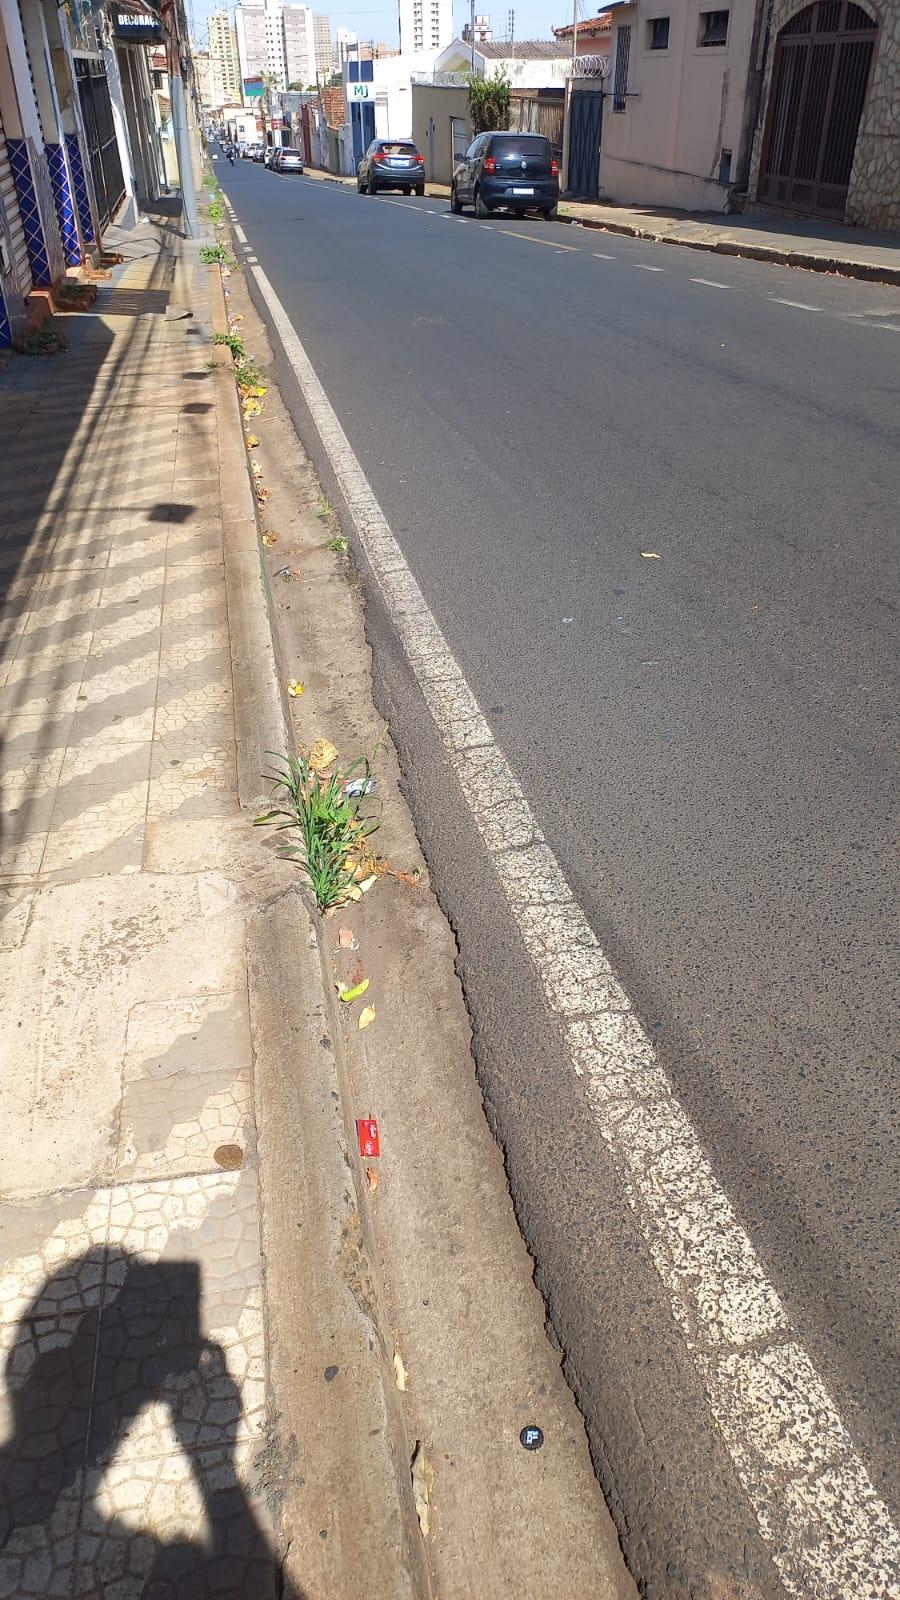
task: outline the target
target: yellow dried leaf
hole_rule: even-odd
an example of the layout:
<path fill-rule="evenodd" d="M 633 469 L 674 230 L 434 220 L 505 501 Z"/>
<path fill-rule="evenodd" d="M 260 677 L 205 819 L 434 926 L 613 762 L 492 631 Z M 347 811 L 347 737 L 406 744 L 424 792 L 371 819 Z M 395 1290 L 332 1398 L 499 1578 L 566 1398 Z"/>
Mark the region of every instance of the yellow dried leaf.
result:
<path fill-rule="evenodd" d="M 338 750 L 330 741 L 324 738 L 319 738 L 314 744 L 309 754 L 309 764 L 313 771 L 321 774 L 336 761 L 338 756 Z"/>
<path fill-rule="evenodd" d="M 246 437 L 246 446 L 251 449 L 259 446 L 260 442 L 259 438 L 254 433 L 249 433 Z"/>
<path fill-rule="evenodd" d="M 296 680 L 290 680 L 287 685 L 287 689 L 288 695 L 294 698 L 300 697 L 304 692 L 304 687 L 303 683 Z"/>
<path fill-rule="evenodd" d="M 375 1020 L 376 1012 L 374 1006 L 367 1006 L 359 1013 L 358 1027 L 358 1031 L 361 1031 L 369 1026 Z"/>
<path fill-rule="evenodd" d="M 278 534 L 270 530 L 264 530 L 261 536 L 262 541 L 267 548 L 273 547 L 277 542 L 278 538 Z"/>

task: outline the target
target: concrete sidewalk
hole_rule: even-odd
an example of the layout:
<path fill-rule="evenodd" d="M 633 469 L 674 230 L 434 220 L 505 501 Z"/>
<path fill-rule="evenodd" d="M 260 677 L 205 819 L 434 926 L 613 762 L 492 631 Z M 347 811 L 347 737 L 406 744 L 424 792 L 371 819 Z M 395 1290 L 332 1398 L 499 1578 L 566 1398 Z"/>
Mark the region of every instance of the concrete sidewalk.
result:
<path fill-rule="evenodd" d="M 147 225 L 117 241 L 127 259 L 90 314 L 61 320 L 71 345 L 67 356 L 13 362 L 0 377 L 5 476 L 0 737 L 2 741 L 2 904 L 0 1078 L 2 1449 L 0 1453 L 0 1597 L 240 1594 L 259 1600 L 276 1593 L 279 1568 L 257 1460 L 266 1441 L 266 1372 L 244 929 L 247 828 L 238 804 L 215 391 L 209 361 L 210 273 L 189 245 L 177 265 L 173 236 Z M 194 319 L 166 321 L 169 299 L 193 305 Z"/>
<path fill-rule="evenodd" d="M 900 286 L 900 238 L 894 234 L 846 226 L 819 219 L 780 217 L 775 212 L 731 216 L 678 212 L 661 208 L 631 207 L 601 203 L 563 200 L 559 206 L 562 220 L 603 231 L 725 255 L 732 255 Z M 428 183 L 425 188 L 428 195 L 449 200 L 449 185 Z M 354 178 L 340 178 L 309 168 L 306 175 L 352 186 Z"/>

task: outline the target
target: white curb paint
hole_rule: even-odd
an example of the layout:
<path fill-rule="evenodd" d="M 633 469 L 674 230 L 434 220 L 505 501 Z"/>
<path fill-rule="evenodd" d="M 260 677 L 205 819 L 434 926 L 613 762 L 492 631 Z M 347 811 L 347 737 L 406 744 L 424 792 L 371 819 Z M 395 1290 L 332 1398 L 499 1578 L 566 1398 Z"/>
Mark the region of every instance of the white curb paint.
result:
<path fill-rule="evenodd" d="M 344 495 L 354 526 L 535 967 L 547 1002 L 566 1031 L 570 1066 L 587 1088 L 600 1135 L 612 1157 L 731 1457 L 788 1592 L 804 1600 L 895 1600 L 900 1594 L 900 1539 L 809 1356 L 794 1335 L 788 1315 L 704 1155 L 699 1137 L 673 1093 L 647 1038 L 597 941 L 412 574 L 286 311 L 261 268 L 252 269 Z"/>

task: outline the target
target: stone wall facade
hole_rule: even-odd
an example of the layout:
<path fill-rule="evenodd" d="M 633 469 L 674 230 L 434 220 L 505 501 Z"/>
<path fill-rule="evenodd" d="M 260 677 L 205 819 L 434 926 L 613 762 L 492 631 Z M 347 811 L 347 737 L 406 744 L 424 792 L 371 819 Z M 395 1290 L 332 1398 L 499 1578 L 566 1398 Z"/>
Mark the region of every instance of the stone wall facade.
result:
<path fill-rule="evenodd" d="M 879 25 L 874 64 L 860 124 L 849 184 L 845 220 L 850 223 L 885 230 L 900 230 L 900 7 L 895 0 L 855 0 Z M 776 42 L 781 30 L 810 0 L 773 0 L 770 23 L 770 43 L 765 69 L 759 121 L 755 134 L 748 189 L 751 201 L 757 197 Z"/>

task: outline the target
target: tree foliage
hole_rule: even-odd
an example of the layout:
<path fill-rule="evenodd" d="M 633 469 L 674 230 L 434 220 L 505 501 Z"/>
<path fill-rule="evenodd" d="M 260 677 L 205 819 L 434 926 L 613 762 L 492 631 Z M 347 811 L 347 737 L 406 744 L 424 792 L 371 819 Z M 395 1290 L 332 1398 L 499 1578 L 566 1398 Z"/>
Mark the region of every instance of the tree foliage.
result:
<path fill-rule="evenodd" d="M 474 134 L 502 129 L 508 127 L 510 104 L 510 79 L 498 68 L 491 78 L 470 74 L 468 80 L 468 92 L 469 110 Z"/>

